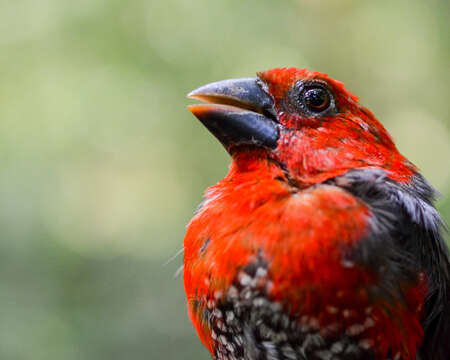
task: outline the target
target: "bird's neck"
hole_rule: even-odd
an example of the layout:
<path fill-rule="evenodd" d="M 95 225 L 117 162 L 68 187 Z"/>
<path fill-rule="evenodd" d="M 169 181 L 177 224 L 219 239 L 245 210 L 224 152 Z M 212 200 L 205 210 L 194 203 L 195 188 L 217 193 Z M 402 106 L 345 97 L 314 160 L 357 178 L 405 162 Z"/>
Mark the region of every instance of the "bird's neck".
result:
<path fill-rule="evenodd" d="M 275 161 L 282 165 L 289 177 L 296 182 L 298 187 L 302 188 L 321 183 L 344 174 L 350 170 L 359 169 L 383 169 L 391 179 L 400 182 L 409 182 L 412 175 L 416 172 L 416 167 L 400 154 L 393 144 L 387 145 L 383 142 L 377 143 L 368 139 L 362 135 L 348 130 L 341 137 L 333 133 L 333 129 L 323 128 L 308 128 L 297 132 L 288 132 L 281 134 L 279 144 L 273 155 Z"/>

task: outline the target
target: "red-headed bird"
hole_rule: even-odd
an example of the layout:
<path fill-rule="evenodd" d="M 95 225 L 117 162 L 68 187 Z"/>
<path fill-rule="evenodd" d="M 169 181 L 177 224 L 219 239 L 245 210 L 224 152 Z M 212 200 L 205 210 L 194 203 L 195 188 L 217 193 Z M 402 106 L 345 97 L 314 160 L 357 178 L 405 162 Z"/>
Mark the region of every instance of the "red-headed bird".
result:
<path fill-rule="evenodd" d="M 184 281 L 189 315 L 203 343 L 217 360 L 353 360 L 362 359 L 386 360 L 450 360 L 450 268 L 449 253 L 441 234 L 442 220 L 433 206 L 435 191 L 413 165 L 397 149 L 390 135 L 370 111 L 358 103 L 358 99 L 339 82 L 319 72 L 293 68 L 279 68 L 259 73 L 257 78 L 234 79 L 209 84 L 191 92 L 188 96 L 208 103 L 189 106 L 190 110 L 224 146 L 231 156 L 232 162 L 227 176 L 206 191 L 205 198 L 188 227 L 184 243 Z"/>

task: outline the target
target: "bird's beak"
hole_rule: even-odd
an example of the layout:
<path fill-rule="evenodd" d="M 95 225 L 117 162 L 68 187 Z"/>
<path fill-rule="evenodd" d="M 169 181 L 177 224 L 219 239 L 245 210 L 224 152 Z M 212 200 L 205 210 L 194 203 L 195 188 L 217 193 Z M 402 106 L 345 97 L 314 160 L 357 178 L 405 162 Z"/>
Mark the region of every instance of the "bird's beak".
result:
<path fill-rule="evenodd" d="M 229 152 L 232 147 L 240 145 L 252 145 L 272 149 L 276 147 L 279 136 L 278 126 L 275 113 L 273 109 L 273 100 L 262 88 L 257 78 L 243 78 L 215 82 L 201 87 L 189 93 L 188 98 L 202 100 L 208 104 L 189 105 L 188 108 L 224 146 Z"/>

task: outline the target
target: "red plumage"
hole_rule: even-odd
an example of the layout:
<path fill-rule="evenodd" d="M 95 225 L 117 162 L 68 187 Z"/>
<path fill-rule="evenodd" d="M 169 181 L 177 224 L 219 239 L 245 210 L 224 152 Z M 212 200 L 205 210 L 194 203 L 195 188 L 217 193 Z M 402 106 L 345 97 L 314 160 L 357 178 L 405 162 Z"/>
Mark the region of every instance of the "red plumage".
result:
<path fill-rule="evenodd" d="M 417 267 L 405 263 L 405 271 L 388 270 L 403 266 L 401 255 L 382 255 L 387 240 L 376 232 L 386 226 L 386 238 L 396 233 L 397 219 L 386 225 L 391 215 L 385 219 L 375 204 L 349 190 L 353 181 L 348 174 L 355 170 L 368 174 L 373 171 L 383 171 L 383 183 L 409 187 L 413 183 L 418 170 L 398 152 L 390 136 L 370 111 L 358 104 L 358 99 L 344 88 L 343 84 L 317 72 L 292 68 L 272 70 L 258 74 L 257 84 L 271 100 L 270 109 L 241 98 L 243 91 L 201 90 L 191 96 L 221 105 L 195 105 L 190 110 L 208 127 L 223 119 L 223 111 L 237 113 L 236 106 L 257 116 L 262 113 L 276 124 L 277 138 L 273 147 L 258 143 L 259 129 L 255 133 L 255 138 L 247 140 L 247 131 L 232 126 L 233 140 L 222 130 L 211 130 L 225 146 L 233 157 L 228 176 L 206 191 L 205 200 L 189 225 L 185 239 L 184 280 L 189 315 L 202 341 L 216 359 L 394 359 L 413 360 L 421 349 L 424 337 L 425 300 L 430 296 L 430 279 L 436 272 L 423 264 Z M 279 314 L 293 330 L 287 331 L 282 323 L 269 323 Z M 264 315 L 253 315 L 263 303 L 277 310 L 265 310 Z M 318 343 L 312 347 L 305 343 L 312 333 Z M 244 271 L 251 264 L 259 264 L 251 276 Z M 323 112 L 322 99 L 331 102 Z M 395 243 L 391 246 L 400 249 L 404 245 Z M 319 107 L 320 113 L 312 112 Z"/>

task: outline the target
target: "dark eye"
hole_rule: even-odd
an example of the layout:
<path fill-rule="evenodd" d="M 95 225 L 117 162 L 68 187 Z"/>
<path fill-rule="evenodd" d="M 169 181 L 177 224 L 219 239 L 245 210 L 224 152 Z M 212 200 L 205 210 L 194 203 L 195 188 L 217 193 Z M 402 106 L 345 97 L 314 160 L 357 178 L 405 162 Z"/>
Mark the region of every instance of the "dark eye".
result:
<path fill-rule="evenodd" d="M 317 113 L 325 111 L 330 106 L 331 100 L 331 96 L 328 89 L 318 86 L 316 87 L 309 87 L 304 90 L 301 95 L 301 99 L 304 104 L 310 112 L 315 112 Z"/>

